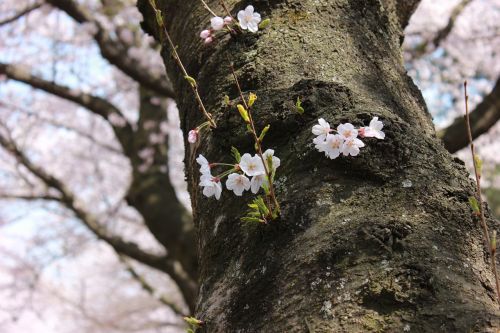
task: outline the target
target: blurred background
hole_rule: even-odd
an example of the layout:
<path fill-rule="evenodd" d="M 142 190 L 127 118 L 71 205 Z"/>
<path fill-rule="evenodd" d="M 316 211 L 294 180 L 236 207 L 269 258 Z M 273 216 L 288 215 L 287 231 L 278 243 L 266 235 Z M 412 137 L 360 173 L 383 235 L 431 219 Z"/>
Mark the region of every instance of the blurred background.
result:
<path fill-rule="evenodd" d="M 141 16 L 132 0 L 74 0 L 76 5 L 60 0 L 1 0 L 0 5 L 0 333 L 131 332 L 182 332 L 184 325 L 180 314 L 189 312 L 178 287 L 167 274 L 118 251 L 112 241 L 117 239 L 136 245 L 145 253 L 161 256 L 166 250 L 149 230 L 140 206 L 133 199 L 138 185 L 149 179 L 159 179 L 175 188 L 178 204 L 191 211 L 183 171 L 184 146 L 172 89 L 166 77 L 157 43 L 140 30 Z M 407 28 L 403 46 L 405 63 L 409 74 L 421 89 L 440 135 L 448 149 L 463 159 L 470 170 L 472 165 L 465 141 L 463 94 L 462 83 L 467 78 L 469 85 L 470 109 L 478 115 L 474 124 L 477 150 L 484 162 L 483 181 L 484 192 L 494 215 L 500 216 L 500 85 L 500 0 L 423 0 Z"/>

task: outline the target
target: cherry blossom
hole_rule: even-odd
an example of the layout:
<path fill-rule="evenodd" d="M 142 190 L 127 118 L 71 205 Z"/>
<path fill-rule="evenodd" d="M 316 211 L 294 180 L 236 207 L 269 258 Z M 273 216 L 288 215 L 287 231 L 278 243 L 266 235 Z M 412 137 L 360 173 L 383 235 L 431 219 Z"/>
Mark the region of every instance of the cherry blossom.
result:
<path fill-rule="evenodd" d="M 224 17 L 224 23 L 227 25 L 231 24 L 233 20 L 232 17 L 228 16 Z"/>
<path fill-rule="evenodd" d="M 346 123 L 344 124 L 340 124 L 337 128 L 337 132 L 341 135 L 342 135 L 344 139 L 356 138 L 358 134 L 358 132 L 351 123 Z"/>
<path fill-rule="evenodd" d="M 342 146 L 341 151 L 344 156 L 349 156 L 349 155 L 353 156 L 357 156 L 359 154 L 360 150 L 359 148 L 364 147 L 365 145 L 362 141 L 357 138 L 350 138 L 345 140 Z"/>
<path fill-rule="evenodd" d="M 246 10 L 240 10 L 237 15 L 240 26 L 243 30 L 247 30 L 248 29 L 249 31 L 254 33 L 258 31 L 258 25 L 261 21 L 261 15 L 258 13 L 254 12 L 254 8 L 251 4 L 244 9 Z"/>
<path fill-rule="evenodd" d="M 261 158 L 258 156 L 252 156 L 246 152 L 241 158 L 239 165 L 239 166 L 244 173 L 249 176 L 253 176 L 260 175 L 265 173 L 264 167 L 262 163 Z"/>
<path fill-rule="evenodd" d="M 279 167 L 281 162 L 279 158 L 275 156 L 274 155 L 274 150 L 272 149 L 267 149 L 263 154 L 263 158 L 266 163 L 270 155 L 272 158 L 272 166 L 274 172 L 278 167 Z"/>
<path fill-rule="evenodd" d="M 196 161 L 200 166 L 200 172 L 202 175 L 211 173 L 210 172 L 210 166 L 208 160 L 201 154 L 199 154 L 198 159 L 197 157 Z"/>
<path fill-rule="evenodd" d="M 382 121 L 378 121 L 378 117 L 374 117 L 371 121 L 368 127 L 364 127 L 360 128 L 360 134 L 364 137 L 374 137 L 378 139 L 383 139 L 385 138 L 385 134 L 386 133 L 382 132 L 383 125 Z"/>
<path fill-rule="evenodd" d="M 317 149 L 325 153 L 325 155 L 331 159 L 334 159 L 338 157 L 342 151 L 341 150 L 344 143 L 344 139 L 341 135 L 337 134 L 331 134 L 327 135 L 326 140 L 322 143 L 320 145 L 321 150 Z"/>
<path fill-rule="evenodd" d="M 330 124 L 327 122 L 322 118 L 321 117 L 318 121 L 319 125 L 314 125 L 312 129 L 312 133 L 318 137 L 316 138 L 320 141 L 325 140 L 326 136 L 332 131 L 330 127 Z"/>
<path fill-rule="evenodd" d="M 216 199 L 219 200 L 222 192 L 222 185 L 219 179 L 215 177 L 202 177 L 202 178 L 199 185 L 203 187 L 203 193 L 206 197 L 210 197 L 215 196 Z"/>
<path fill-rule="evenodd" d="M 251 185 L 250 180 L 245 176 L 237 173 L 233 173 L 228 176 L 228 180 L 226 182 L 226 187 L 228 190 L 232 190 L 237 196 L 242 196 L 243 192 L 250 189 Z"/>
<path fill-rule="evenodd" d="M 264 183 L 267 183 L 267 178 L 265 174 L 260 174 L 262 175 L 257 175 L 252 177 L 251 182 L 251 192 L 255 194 L 257 193 Z"/>

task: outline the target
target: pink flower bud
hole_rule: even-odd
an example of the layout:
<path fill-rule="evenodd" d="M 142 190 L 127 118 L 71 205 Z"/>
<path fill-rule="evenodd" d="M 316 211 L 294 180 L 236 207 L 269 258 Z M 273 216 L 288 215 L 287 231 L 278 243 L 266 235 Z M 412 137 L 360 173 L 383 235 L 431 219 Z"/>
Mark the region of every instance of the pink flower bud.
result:
<path fill-rule="evenodd" d="M 209 36 L 211 37 L 206 38 L 204 41 L 205 44 L 209 44 L 213 41 L 213 37 Z"/>
<path fill-rule="evenodd" d="M 203 30 L 200 34 L 200 38 L 205 39 L 206 39 L 211 36 L 211 32 L 208 30 Z"/>
<path fill-rule="evenodd" d="M 198 140 L 198 130 L 196 129 L 192 130 L 190 130 L 188 136 L 188 142 L 192 144 L 196 143 Z"/>
<path fill-rule="evenodd" d="M 228 25 L 228 24 L 232 23 L 232 19 L 233 20 L 230 16 L 226 16 L 224 19 L 224 24 Z"/>
<path fill-rule="evenodd" d="M 365 136 L 365 127 L 362 127 L 358 129 L 358 135 L 362 138 L 366 137 Z"/>

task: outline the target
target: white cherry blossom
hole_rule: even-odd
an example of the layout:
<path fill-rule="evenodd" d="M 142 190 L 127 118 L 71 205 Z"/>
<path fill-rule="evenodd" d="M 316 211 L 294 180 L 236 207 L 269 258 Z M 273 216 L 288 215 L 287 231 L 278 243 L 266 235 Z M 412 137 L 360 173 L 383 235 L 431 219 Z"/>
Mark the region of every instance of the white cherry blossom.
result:
<path fill-rule="evenodd" d="M 267 162 L 269 156 L 272 156 L 272 166 L 274 171 L 279 167 L 281 162 L 279 158 L 275 156 L 274 155 L 274 150 L 272 149 L 267 149 L 263 154 L 263 160 Z"/>
<path fill-rule="evenodd" d="M 240 174 L 234 173 L 233 173 L 228 176 L 228 178 L 226 182 L 226 187 L 228 190 L 232 190 L 237 196 L 242 196 L 243 192 L 250 189 L 251 185 L 250 180 L 245 176 Z"/>
<path fill-rule="evenodd" d="M 341 135 L 337 134 L 329 134 L 323 144 L 321 144 L 322 151 L 326 153 L 324 154 L 331 159 L 335 159 L 339 156 L 341 152 L 342 146 L 344 143 L 344 139 Z"/>
<path fill-rule="evenodd" d="M 364 147 L 365 145 L 362 141 L 357 138 L 350 138 L 345 140 L 341 148 L 341 151 L 344 156 L 349 156 L 349 155 L 353 156 L 357 156 L 359 154 L 360 150 L 359 148 Z"/>
<path fill-rule="evenodd" d="M 241 169 L 245 174 L 249 176 L 253 176 L 260 175 L 265 173 L 264 167 L 262 163 L 261 158 L 258 156 L 252 156 L 246 152 L 241 158 L 239 165 Z"/>
<path fill-rule="evenodd" d="M 262 175 L 253 176 L 251 180 L 251 192 L 255 194 L 257 193 L 264 183 L 267 183 L 267 178 L 265 174 L 260 174 Z"/>
<path fill-rule="evenodd" d="M 347 139 L 356 138 L 358 134 L 358 130 L 356 130 L 354 126 L 350 123 L 346 123 L 344 124 L 340 124 L 337 128 L 337 132 L 345 138 L 343 139 Z"/>
<path fill-rule="evenodd" d="M 312 129 L 312 133 L 317 136 L 317 141 L 319 142 L 326 139 L 326 137 L 331 131 L 330 124 L 327 122 L 322 118 L 321 117 L 318 121 L 319 125 L 314 125 Z"/>
<path fill-rule="evenodd" d="M 362 130 L 362 135 L 365 137 L 374 137 L 378 139 L 384 139 L 386 134 L 382 131 L 383 125 L 382 121 L 378 121 L 378 117 L 374 117 L 371 121 L 368 127 L 364 127 L 359 130 Z"/>
<path fill-rule="evenodd" d="M 200 166 L 200 172 L 202 175 L 205 174 L 210 174 L 210 166 L 208 160 L 201 154 L 199 154 L 198 159 L 197 157 L 196 161 Z"/>
<path fill-rule="evenodd" d="M 222 190 L 222 186 L 221 181 L 214 177 L 209 178 L 206 174 L 201 180 L 199 185 L 203 187 L 203 193 L 206 197 L 210 197 L 215 196 L 216 199 L 219 200 L 221 195 Z"/>
<path fill-rule="evenodd" d="M 240 10 L 237 15 L 237 16 L 240 26 L 243 30 L 247 30 L 248 29 L 249 31 L 254 33 L 258 31 L 258 25 L 261 21 L 261 15 L 258 13 L 254 12 L 254 8 L 252 5 L 248 5 L 245 10 Z"/>

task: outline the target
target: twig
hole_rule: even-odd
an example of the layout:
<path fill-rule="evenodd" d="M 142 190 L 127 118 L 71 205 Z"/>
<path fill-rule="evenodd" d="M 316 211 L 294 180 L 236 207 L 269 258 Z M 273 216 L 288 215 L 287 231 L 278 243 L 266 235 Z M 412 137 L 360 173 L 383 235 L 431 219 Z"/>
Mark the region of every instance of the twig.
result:
<path fill-rule="evenodd" d="M 173 42 L 163 21 L 161 10 L 157 9 L 156 5 L 155 0 L 148 0 L 155 13 L 157 17 L 157 22 L 162 29 L 162 31 L 166 38 L 168 43 L 172 50 L 172 55 L 174 59 L 178 65 L 182 73 L 186 79 L 190 78 L 192 80 L 191 76 L 187 72 L 177 52 L 175 44 Z M 200 109 L 208 121 L 209 121 L 212 128 L 216 128 L 217 127 L 215 122 L 211 116 L 207 111 L 204 105 L 198 90 L 196 82 L 192 82 L 188 80 L 196 99 L 199 105 Z"/>
<path fill-rule="evenodd" d="M 493 231 L 493 236 L 494 242 L 490 241 L 489 230 L 485 219 L 484 212 L 483 202 L 482 198 L 480 180 L 480 172 L 477 164 L 474 143 L 473 145 L 471 130 L 468 105 L 467 82 L 466 80 L 464 83 L 465 115 L 465 121 L 467 130 L 467 134 L 470 146 L 473 163 L 476 182 L 476 193 L 478 202 L 481 224 L 482 227 L 487 249 L 489 249 L 491 260 L 492 266 L 492 270 L 494 274 L 496 286 L 497 297 L 497 301 L 500 306 L 500 283 L 498 276 L 496 265 L 496 260 L 495 256 L 496 250 L 496 230 Z"/>
<path fill-rule="evenodd" d="M 265 173 L 268 180 L 269 186 L 269 191 L 275 207 L 279 212 L 280 208 L 275 195 L 274 186 L 271 178 L 271 174 L 269 170 L 266 162 L 263 155 L 262 148 L 261 144 L 256 132 L 250 108 L 248 106 L 244 97 L 237 77 L 232 63 L 230 61 L 230 68 L 233 76 L 241 99 L 244 106 L 248 113 L 249 118 L 253 136 L 256 144 L 258 154 L 260 157 L 263 164 Z M 274 210 L 270 209 L 271 213 Z"/>
<path fill-rule="evenodd" d="M 214 13 L 211 9 L 206 3 L 204 0 L 200 0 L 203 4 L 206 9 L 215 17 L 219 16 L 218 15 Z"/>

